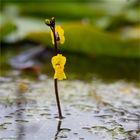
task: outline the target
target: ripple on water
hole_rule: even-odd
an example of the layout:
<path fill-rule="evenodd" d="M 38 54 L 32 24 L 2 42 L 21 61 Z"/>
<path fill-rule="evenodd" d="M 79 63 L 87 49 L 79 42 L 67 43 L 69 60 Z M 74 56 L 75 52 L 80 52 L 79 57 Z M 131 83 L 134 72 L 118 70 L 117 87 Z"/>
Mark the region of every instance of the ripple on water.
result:
<path fill-rule="evenodd" d="M 50 93 L 54 93 L 51 88 L 46 89 L 46 85 L 45 83 L 34 83 L 35 88 L 37 84 L 38 91 L 34 89 L 26 95 L 25 93 L 26 100 L 26 104 L 23 102 L 22 106 L 16 106 L 16 103 L 12 104 L 4 103 L 6 100 L 2 101 L 6 106 L 0 104 L 1 111 L 0 116 L 1 121 L 0 128 L 0 139 L 4 138 L 8 139 L 12 138 L 15 139 L 18 133 L 17 128 L 21 128 L 19 135 L 26 134 L 22 136 L 27 140 L 33 139 L 36 140 L 44 139 L 53 140 L 56 138 L 60 139 L 75 140 L 91 140 L 95 139 L 100 140 L 109 140 L 116 139 L 120 140 L 139 139 L 140 131 L 140 114 L 138 98 L 140 100 L 138 94 L 140 90 L 131 90 L 136 87 L 134 87 L 130 85 L 127 91 L 127 97 L 120 88 L 119 84 L 123 89 L 128 86 L 127 83 L 118 84 L 118 83 L 109 84 L 99 83 L 91 83 L 89 84 L 78 81 L 69 82 L 69 86 L 65 86 L 65 82 L 60 83 L 61 102 L 62 106 L 63 114 L 66 117 L 60 121 L 58 119 L 58 115 L 57 108 L 55 102 L 54 96 L 50 95 Z M 13 93 L 9 93 L 13 90 L 8 90 L 9 98 L 14 98 Z M 95 100 L 100 96 L 100 101 L 105 103 L 103 104 L 99 104 Z M 94 90 L 94 94 L 96 91 L 96 97 L 92 95 L 93 91 L 89 96 L 89 90 Z M 6 91 L 6 86 L 9 86 L 10 82 L 7 85 L 5 84 L 2 92 Z M 129 92 L 129 89 L 133 94 L 132 96 Z M 51 82 L 47 84 L 51 87 Z M 16 86 L 13 83 L 10 87 L 14 86 Z M 125 101 L 123 102 L 124 97 L 125 97 Z M 67 91 L 67 93 L 64 92 Z"/>

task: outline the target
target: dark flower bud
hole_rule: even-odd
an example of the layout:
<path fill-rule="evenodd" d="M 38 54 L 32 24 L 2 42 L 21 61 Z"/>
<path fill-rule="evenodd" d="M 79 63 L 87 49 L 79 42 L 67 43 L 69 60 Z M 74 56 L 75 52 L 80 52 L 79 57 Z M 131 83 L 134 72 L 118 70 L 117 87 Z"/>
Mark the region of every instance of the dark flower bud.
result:
<path fill-rule="evenodd" d="M 49 19 L 45 19 L 45 24 L 49 26 L 51 26 L 51 21 Z"/>
<path fill-rule="evenodd" d="M 45 24 L 49 26 L 51 25 L 51 23 L 49 19 L 45 19 Z"/>
<path fill-rule="evenodd" d="M 45 24 L 51 27 L 52 28 L 54 28 L 55 24 L 55 18 L 53 17 L 50 19 L 45 19 Z"/>
<path fill-rule="evenodd" d="M 53 27 L 55 26 L 55 18 L 53 16 L 50 20 L 52 28 Z"/>

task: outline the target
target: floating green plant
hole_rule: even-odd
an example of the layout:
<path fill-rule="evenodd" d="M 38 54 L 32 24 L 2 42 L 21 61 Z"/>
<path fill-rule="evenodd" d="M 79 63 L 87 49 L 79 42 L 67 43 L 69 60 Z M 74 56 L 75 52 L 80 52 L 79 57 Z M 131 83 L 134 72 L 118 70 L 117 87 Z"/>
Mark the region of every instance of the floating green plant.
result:
<path fill-rule="evenodd" d="M 49 26 L 51 30 L 52 44 L 54 45 L 55 53 L 51 60 L 52 64 L 53 67 L 55 72 L 54 77 L 54 85 L 56 98 L 58 110 L 59 115 L 59 119 L 62 119 L 63 118 L 62 114 L 61 107 L 59 99 L 58 86 L 57 81 L 60 80 L 66 79 L 66 76 L 64 70 L 64 66 L 66 62 L 66 57 L 65 57 L 61 54 L 59 52 L 57 45 L 59 44 L 63 44 L 65 42 L 64 31 L 61 27 L 62 26 L 55 26 L 55 19 L 53 16 L 51 19 L 47 19 L 45 20 L 45 24 Z"/>

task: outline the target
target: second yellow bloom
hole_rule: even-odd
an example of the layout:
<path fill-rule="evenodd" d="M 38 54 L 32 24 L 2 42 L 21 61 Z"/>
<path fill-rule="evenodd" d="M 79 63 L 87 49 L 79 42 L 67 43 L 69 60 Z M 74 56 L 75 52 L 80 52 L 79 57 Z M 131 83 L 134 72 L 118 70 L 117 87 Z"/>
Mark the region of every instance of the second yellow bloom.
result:
<path fill-rule="evenodd" d="M 52 60 L 51 60 L 53 67 L 55 71 L 54 78 L 55 79 L 61 80 L 66 79 L 66 76 L 64 72 L 64 66 L 66 62 L 66 57 L 62 56 L 62 54 L 57 54 L 57 56 L 52 57 Z"/>
<path fill-rule="evenodd" d="M 56 38 L 57 43 L 64 44 L 65 40 L 64 34 L 64 30 L 61 28 L 62 27 L 57 25 L 55 28 L 55 32 Z M 54 45 L 54 39 L 53 32 L 51 31 L 52 42 Z"/>

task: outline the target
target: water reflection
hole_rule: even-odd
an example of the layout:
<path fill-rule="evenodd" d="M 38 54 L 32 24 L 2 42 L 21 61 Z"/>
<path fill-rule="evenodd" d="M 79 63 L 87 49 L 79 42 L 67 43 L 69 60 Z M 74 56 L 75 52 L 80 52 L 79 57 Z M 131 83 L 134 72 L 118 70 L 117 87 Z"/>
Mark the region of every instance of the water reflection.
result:
<path fill-rule="evenodd" d="M 23 123 L 25 120 L 24 116 L 25 106 L 27 102 L 26 97 L 24 95 L 28 88 L 27 83 L 22 82 L 20 83 L 19 83 L 17 92 L 16 105 L 17 110 L 16 111 L 16 117 L 15 115 L 16 119 L 16 124 L 17 130 L 16 134 L 17 132 L 17 138 L 15 139 L 20 140 L 24 140 L 25 130 L 25 125 Z"/>
<path fill-rule="evenodd" d="M 62 121 L 60 119 L 58 122 L 57 129 L 54 140 L 57 140 L 58 138 L 58 136 L 60 132 L 62 129 L 61 130 Z"/>
<path fill-rule="evenodd" d="M 67 138 L 68 136 L 64 133 L 66 132 L 68 132 L 72 130 L 68 128 L 61 128 L 62 124 L 62 120 L 59 120 L 57 126 L 57 130 L 55 135 L 54 140 L 58 140 L 58 138 Z M 65 132 L 62 134 L 60 135 L 61 132 Z"/>

